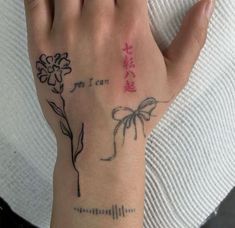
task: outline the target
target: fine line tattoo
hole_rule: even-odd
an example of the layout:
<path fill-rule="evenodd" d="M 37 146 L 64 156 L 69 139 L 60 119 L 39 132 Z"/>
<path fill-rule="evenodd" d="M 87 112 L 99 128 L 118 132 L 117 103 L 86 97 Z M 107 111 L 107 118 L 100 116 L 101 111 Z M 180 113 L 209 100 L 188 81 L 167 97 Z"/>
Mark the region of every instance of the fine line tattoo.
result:
<path fill-rule="evenodd" d="M 68 53 L 64 53 L 62 54 L 58 53 L 53 56 L 47 56 L 44 54 L 41 55 L 36 63 L 37 75 L 38 78 L 41 83 L 47 83 L 53 93 L 58 95 L 62 104 L 62 105 L 57 104 L 50 100 L 46 100 L 51 108 L 60 118 L 60 126 L 62 133 L 70 139 L 71 147 L 71 156 L 72 164 L 77 174 L 77 196 L 80 197 L 81 195 L 80 191 L 79 176 L 79 172 L 76 166 L 76 161 L 78 156 L 83 150 L 84 144 L 83 139 L 84 141 L 84 124 L 83 122 L 80 130 L 76 148 L 74 148 L 74 135 L 71 129 L 67 116 L 65 109 L 65 101 L 63 95 L 64 88 L 63 77 L 68 74 L 72 73 L 72 69 L 70 66 L 71 61 L 68 58 Z"/>
<path fill-rule="evenodd" d="M 122 127 L 122 134 L 123 140 L 122 145 L 124 145 L 126 133 L 126 131 L 130 129 L 134 129 L 134 140 L 137 140 L 138 135 L 137 128 L 137 120 L 141 124 L 143 136 L 146 137 L 144 126 L 145 122 L 150 121 L 151 117 L 155 117 L 156 116 L 151 113 L 156 109 L 158 103 L 167 103 L 170 101 L 158 101 L 153 97 L 149 97 L 142 101 L 139 106 L 135 110 L 128 107 L 124 107 L 120 106 L 112 110 L 112 116 L 113 120 L 118 121 L 118 122 L 115 127 L 113 133 L 113 154 L 110 156 L 106 158 L 101 158 L 102 161 L 111 161 L 116 157 L 117 153 L 117 146 L 116 137 Z"/>
<path fill-rule="evenodd" d="M 123 205 L 119 206 L 116 204 L 114 205 L 113 205 L 109 208 L 102 209 L 98 208 L 91 208 L 75 207 L 74 210 L 80 214 L 88 214 L 96 216 L 108 216 L 112 218 L 113 220 L 117 220 L 121 218 L 127 217 L 128 215 L 129 214 L 137 212 L 135 208 L 127 208 Z"/>
<path fill-rule="evenodd" d="M 71 93 L 75 92 L 76 89 L 81 89 L 95 87 L 101 87 L 108 86 L 110 82 L 110 80 L 108 79 L 98 79 L 90 78 L 86 80 L 81 80 L 75 83 L 74 84 L 74 85 L 73 89 L 70 90 L 70 94 Z"/>

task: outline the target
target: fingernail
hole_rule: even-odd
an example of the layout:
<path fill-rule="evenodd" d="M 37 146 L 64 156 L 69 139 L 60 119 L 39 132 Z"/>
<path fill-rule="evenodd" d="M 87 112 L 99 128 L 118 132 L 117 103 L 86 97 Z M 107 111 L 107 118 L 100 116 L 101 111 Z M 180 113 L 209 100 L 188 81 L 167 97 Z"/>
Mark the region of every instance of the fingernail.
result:
<path fill-rule="evenodd" d="M 205 12 L 208 19 L 210 19 L 212 15 L 214 10 L 215 0 L 208 0 L 206 5 Z"/>

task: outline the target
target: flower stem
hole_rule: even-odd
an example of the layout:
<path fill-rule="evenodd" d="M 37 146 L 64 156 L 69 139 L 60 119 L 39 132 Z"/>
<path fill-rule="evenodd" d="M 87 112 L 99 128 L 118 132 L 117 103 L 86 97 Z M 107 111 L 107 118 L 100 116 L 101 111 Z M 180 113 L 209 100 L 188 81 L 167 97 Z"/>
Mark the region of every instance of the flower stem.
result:
<path fill-rule="evenodd" d="M 79 172 L 77 168 L 76 167 L 75 162 L 76 162 L 73 157 L 74 157 L 74 152 L 73 137 L 73 133 L 70 126 L 65 110 L 65 101 L 62 95 L 62 93 L 60 93 L 60 97 L 62 101 L 63 108 L 64 118 L 69 129 L 70 135 L 69 139 L 70 137 L 71 149 L 71 158 L 73 166 L 77 174 L 77 196 L 79 197 L 81 196 L 80 191 L 80 187 Z"/>

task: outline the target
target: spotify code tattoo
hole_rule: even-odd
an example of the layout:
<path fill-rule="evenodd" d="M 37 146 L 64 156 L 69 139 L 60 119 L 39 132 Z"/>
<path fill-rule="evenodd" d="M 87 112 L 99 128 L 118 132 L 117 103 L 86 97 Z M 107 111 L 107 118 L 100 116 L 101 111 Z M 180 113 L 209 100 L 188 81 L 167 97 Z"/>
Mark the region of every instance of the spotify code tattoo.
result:
<path fill-rule="evenodd" d="M 82 123 L 79 132 L 79 136 L 76 142 L 75 138 L 74 140 L 74 135 L 71 129 L 65 110 L 65 101 L 63 97 L 64 85 L 63 80 L 64 76 L 71 73 L 72 69 L 70 66 L 71 61 L 68 58 L 68 53 L 58 53 L 53 56 L 47 56 L 44 54 L 41 55 L 36 63 L 37 77 L 41 83 L 45 83 L 50 88 L 52 93 L 57 94 L 60 99 L 61 104 L 57 104 L 51 100 L 47 100 L 49 105 L 56 115 L 60 117 L 60 127 L 63 135 L 67 136 L 70 140 L 71 144 L 71 156 L 72 164 L 77 174 L 77 196 L 80 197 L 81 195 L 80 191 L 79 176 L 79 172 L 76 166 L 76 162 L 79 154 L 83 151 L 84 141 L 84 123 Z M 76 146 L 74 148 L 74 142 Z"/>
<path fill-rule="evenodd" d="M 136 209 L 132 208 L 127 208 L 123 206 L 125 205 L 118 206 L 116 203 L 114 206 L 113 204 L 111 208 L 102 209 L 98 208 L 91 208 L 75 207 L 74 210 L 80 214 L 88 214 L 96 216 L 108 216 L 112 218 L 113 220 L 117 220 L 121 218 L 127 217 L 129 214 L 137 212 L 136 211 Z"/>

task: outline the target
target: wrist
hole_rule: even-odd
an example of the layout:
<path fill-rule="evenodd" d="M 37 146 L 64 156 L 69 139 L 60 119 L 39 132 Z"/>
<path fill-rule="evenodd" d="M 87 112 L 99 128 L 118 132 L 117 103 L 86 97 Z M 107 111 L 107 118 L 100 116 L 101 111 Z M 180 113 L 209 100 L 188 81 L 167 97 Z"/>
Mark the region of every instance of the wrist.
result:
<path fill-rule="evenodd" d="M 104 149 L 109 147 L 104 145 L 97 146 L 97 143 L 91 144 L 86 143 L 82 152 L 76 160 L 75 167 L 72 163 L 72 157 L 68 142 L 61 143 L 58 149 L 58 155 L 55 167 L 54 178 L 54 183 L 57 189 L 65 185 L 61 180 L 62 178 L 69 185 L 73 185 L 71 195 L 76 195 L 76 182 L 77 178 L 76 176 L 79 172 L 80 186 L 80 192 L 85 198 L 96 197 L 106 197 L 106 195 L 110 190 L 110 186 L 112 186 L 112 191 L 114 195 L 116 190 L 118 194 L 122 189 L 129 190 L 126 192 L 131 194 L 132 190 L 144 188 L 145 157 L 144 154 L 144 143 L 139 141 L 135 142 L 131 141 L 127 141 L 121 148 L 118 148 L 117 157 L 112 161 L 103 161 L 102 158 L 109 156 L 112 150 L 111 145 L 109 151 Z M 95 195 L 94 193 L 94 189 L 96 189 Z M 106 154 L 102 151 L 107 151 Z"/>
<path fill-rule="evenodd" d="M 111 157 L 114 153 L 113 135 L 108 134 L 105 132 L 95 130 L 91 132 L 87 131 L 82 141 L 79 133 L 73 138 L 83 142 L 83 146 L 81 151 L 74 162 L 73 156 L 75 144 L 72 145 L 72 140 L 68 137 L 57 138 L 58 146 L 58 154 L 54 172 L 54 207 L 67 209 L 66 211 L 54 212 L 54 219 L 60 222 L 59 214 L 64 213 L 71 221 L 71 216 L 75 216 L 76 220 L 79 219 L 79 224 L 88 224 L 90 222 L 84 214 L 79 214 L 80 209 L 96 208 L 100 210 L 111 208 L 118 208 L 117 211 L 126 209 L 126 213 L 134 213 L 129 216 L 129 220 L 125 218 L 119 221 L 130 224 L 139 224 L 134 227 L 139 227 L 142 222 L 144 201 L 145 165 L 144 147 L 145 141 L 145 137 L 139 137 L 138 140 L 133 140 L 132 134 L 127 134 L 124 142 L 121 134 L 114 139 L 117 147 L 114 159 L 109 161 L 102 158 Z M 103 224 L 105 217 L 101 217 L 91 219 L 97 223 Z M 115 227 L 112 220 L 106 218 L 105 223 L 112 224 L 108 227 Z M 127 225 L 120 226 L 120 224 L 116 227 L 127 227 Z"/>

